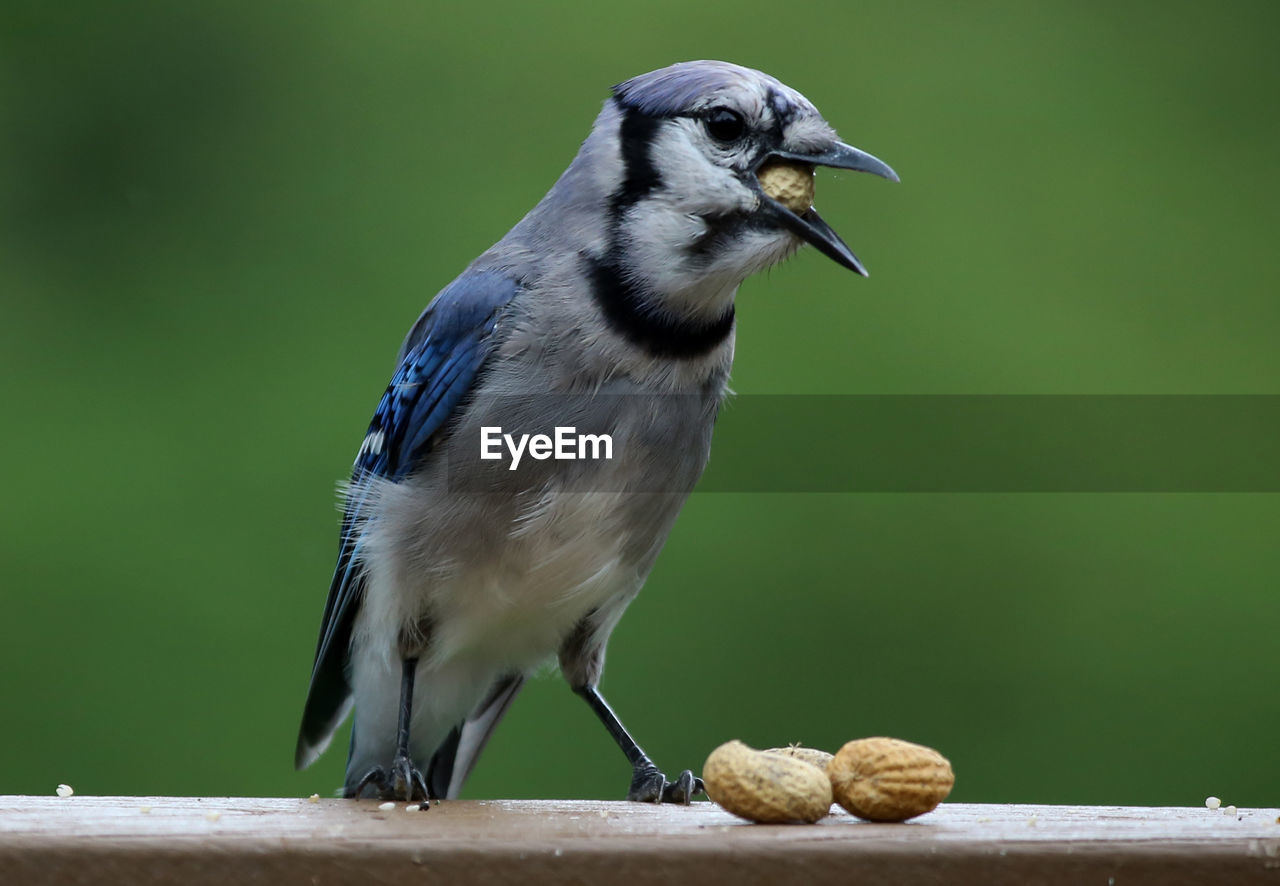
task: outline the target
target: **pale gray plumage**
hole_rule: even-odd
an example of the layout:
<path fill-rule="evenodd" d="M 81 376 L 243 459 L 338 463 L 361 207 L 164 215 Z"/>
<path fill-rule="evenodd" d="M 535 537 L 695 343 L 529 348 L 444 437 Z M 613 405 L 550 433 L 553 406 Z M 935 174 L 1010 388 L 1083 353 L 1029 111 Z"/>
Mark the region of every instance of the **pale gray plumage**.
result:
<path fill-rule="evenodd" d="M 396 375 L 378 407 L 348 491 L 341 552 L 326 612 L 297 752 L 299 767 L 321 754 L 354 700 L 355 716 L 345 791 L 403 797 L 456 795 L 490 733 L 529 672 L 557 652 L 565 678 L 601 716 L 633 765 L 632 798 L 686 800 L 697 784 L 688 773 L 670 784 L 625 734 L 597 692 L 608 635 L 642 585 L 708 457 L 714 421 L 733 360 L 733 300 L 740 282 L 810 242 L 839 262 L 861 273 L 857 259 L 813 210 L 795 215 L 763 194 L 754 173 L 767 158 L 859 169 L 896 179 L 887 165 L 842 143 L 805 97 L 764 74 L 723 62 L 680 63 L 616 86 L 577 156 L 542 201 L 432 302 L 402 345 Z M 613 459 L 569 462 L 525 460 L 518 471 L 478 458 L 482 426 L 542 432 L 567 424 L 613 435 Z M 402 686 L 411 703 L 407 739 L 397 731 Z M 426 774 L 417 790 L 411 768 Z"/>

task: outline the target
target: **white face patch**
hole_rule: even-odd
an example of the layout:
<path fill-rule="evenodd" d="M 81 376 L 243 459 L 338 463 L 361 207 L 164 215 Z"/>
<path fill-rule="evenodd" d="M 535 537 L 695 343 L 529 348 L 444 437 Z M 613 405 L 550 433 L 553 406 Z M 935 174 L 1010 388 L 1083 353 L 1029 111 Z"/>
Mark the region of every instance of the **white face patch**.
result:
<path fill-rule="evenodd" d="M 781 228 L 753 227 L 745 223 L 760 209 L 761 198 L 749 168 L 757 148 L 748 138 L 738 145 L 722 145 L 712 138 L 699 118 L 682 117 L 665 121 L 648 149 L 661 184 L 625 212 L 619 234 L 625 246 L 626 268 L 663 297 L 663 305 L 673 313 L 704 319 L 719 317 L 727 310 L 743 279 L 780 261 L 801 245 L 796 237 Z"/>
<path fill-rule="evenodd" d="M 715 83 L 682 100 L 658 104 L 646 111 L 642 102 L 628 106 L 622 96 L 617 108 L 653 114 L 651 127 L 640 131 L 653 182 L 622 209 L 610 248 L 622 277 L 652 294 L 646 306 L 666 319 L 704 324 L 728 315 L 739 285 L 747 277 L 780 262 L 800 248 L 804 241 L 776 219 L 776 206 L 766 204 L 757 168 L 770 150 L 817 153 L 837 144 L 834 131 L 803 96 L 768 76 L 722 64 Z M 775 188 L 774 198 L 798 214 L 812 205 L 812 174 L 803 187 Z M 640 90 L 677 93 L 678 79 L 667 82 L 660 79 Z M 640 168 L 634 156 L 620 150 L 623 162 Z"/>
<path fill-rule="evenodd" d="M 752 211 L 757 207 L 757 195 L 740 179 L 740 170 L 746 168 L 750 149 L 746 145 L 735 150 L 726 150 L 709 137 L 699 120 L 680 118 L 666 122 L 649 148 L 651 160 L 661 180 L 661 187 L 651 196 L 663 202 L 674 211 L 702 216 L 713 216 Z"/>

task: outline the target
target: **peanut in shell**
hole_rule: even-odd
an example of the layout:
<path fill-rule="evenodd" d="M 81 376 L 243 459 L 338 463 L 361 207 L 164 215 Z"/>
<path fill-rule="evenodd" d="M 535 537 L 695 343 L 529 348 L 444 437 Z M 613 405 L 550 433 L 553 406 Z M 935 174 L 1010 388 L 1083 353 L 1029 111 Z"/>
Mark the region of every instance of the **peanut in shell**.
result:
<path fill-rule="evenodd" d="M 821 750 L 795 745 L 791 745 L 786 747 L 765 749 L 763 753 L 776 755 L 801 760 L 817 767 L 825 772 L 834 755 Z"/>
<path fill-rule="evenodd" d="M 781 160 L 774 160 L 764 163 L 757 172 L 757 177 L 764 193 L 797 214 L 805 212 L 812 206 L 815 191 L 814 184 L 814 168 L 810 165 Z"/>
<path fill-rule="evenodd" d="M 948 796 L 954 784 L 954 775 L 949 761 L 934 749 L 897 739 L 878 737 L 851 741 L 838 751 L 827 769 L 835 801 L 851 813 L 866 820 L 881 822 L 900 822 L 929 812 Z"/>
<path fill-rule="evenodd" d="M 793 757 L 755 750 L 736 740 L 722 745 L 713 751 L 704 764 L 702 775 L 707 795 L 726 810 L 749 821 L 762 823 L 815 822 L 828 814 L 832 800 L 831 784 L 825 771 L 809 763 Z"/>

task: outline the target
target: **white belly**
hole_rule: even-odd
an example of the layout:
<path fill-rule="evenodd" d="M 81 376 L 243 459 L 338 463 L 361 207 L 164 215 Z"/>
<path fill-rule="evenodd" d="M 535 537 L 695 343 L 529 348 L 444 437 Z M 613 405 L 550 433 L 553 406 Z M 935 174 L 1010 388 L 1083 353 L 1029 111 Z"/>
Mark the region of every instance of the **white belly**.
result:
<path fill-rule="evenodd" d="M 644 579 L 625 555 L 626 538 L 620 522 L 619 492 L 549 495 L 509 526 L 508 542 L 494 546 L 486 558 L 436 562 L 428 568 L 402 557 L 370 556 L 363 604 L 356 623 L 352 655 L 352 680 L 357 702 L 357 754 L 374 766 L 392 753 L 401 677 L 400 635 L 429 612 L 432 626 L 417 671 L 412 724 L 413 744 L 430 750 L 481 701 L 495 680 L 513 672 L 527 673 L 555 654 L 565 637 L 591 611 L 625 607 Z M 379 553 L 386 543 L 372 526 L 366 549 Z"/>
<path fill-rule="evenodd" d="M 554 652 L 581 618 L 618 596 L 630 598 L 643 578 L 623 558 L 627 539 L 621 516 L 623 493 L 548 494 L 504 527 L 503 542 L 488 545 L 483 555 L 437 556 L 433 563 L 414 562 L 415 551 L 398 551 L 396 556 L 369 556 L 365 599 L 356 626 L 356 646 L 382 650 L 388 666 L 400 664 L 397 641 L 402 632 L 429 614 L 431 636 L 425 639 L 424 664 L 439 668 L 454 660 L 478 657 L 513 670 L 529 670 Z M 385 551 L 389 542 L 379 538 L 374 526 L 366 548 L 374 552 Z"/>

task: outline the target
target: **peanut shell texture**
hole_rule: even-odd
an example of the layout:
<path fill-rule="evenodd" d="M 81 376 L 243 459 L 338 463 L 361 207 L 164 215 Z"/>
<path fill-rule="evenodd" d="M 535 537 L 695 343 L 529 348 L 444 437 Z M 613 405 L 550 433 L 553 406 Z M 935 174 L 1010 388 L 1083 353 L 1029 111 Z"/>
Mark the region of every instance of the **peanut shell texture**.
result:
<path fill-rule="evenodd" d="M 815 822 L 828 814 L 832 800 L 831 784 L 825 771 L 801 759 L 755 750 L 736 740 L 717 747 L 706 760 L 702 774 L 707 794 L 713 801 L 735 815 L 758 823 Z"/>
<path fill-rule="evenodd" d="M 766 162 L 757 172 L 757 176 L 764 193 L 797 214 L 805 212 L 812 206 L 815 192 L 814 177 L 814 167 L 804 164 L 775 160 Z"/>
<path fill-rule="evenodd" d="M 929 812 L 948 796 L 954 784 L 954 775 L 949 761 L 934 749 L 898 739 L 878 737 L 847 742 L 836 754 L 827 769 L 835 800 L 850 813 L 867 820 L 881 822 L 900 822 Z"/>

